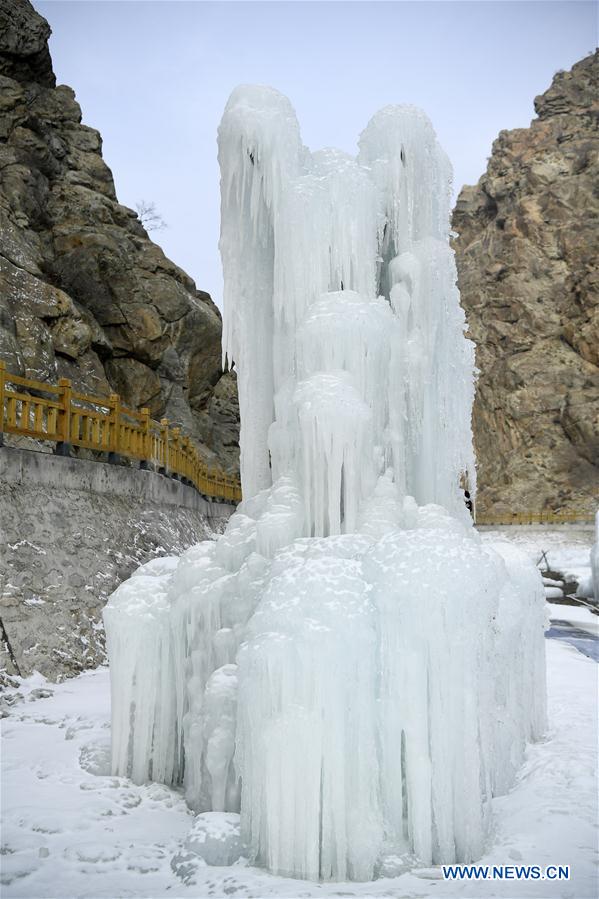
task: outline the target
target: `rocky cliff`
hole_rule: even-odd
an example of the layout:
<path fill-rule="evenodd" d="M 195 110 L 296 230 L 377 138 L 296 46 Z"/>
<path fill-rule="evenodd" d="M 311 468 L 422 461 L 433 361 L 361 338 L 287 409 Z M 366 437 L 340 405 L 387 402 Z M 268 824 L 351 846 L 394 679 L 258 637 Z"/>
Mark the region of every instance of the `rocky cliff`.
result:
<path fill-rule="evenodd" d="M 133 408 L 149 407 L 154 418 L 166 417 L 185 428 L 204 449 L 206 455 L 231 470 L 238 466 L 238 409 L 234 374 L 221 373 L 221 321 L 219 312 L 208 296 L 149 239 L 135 212 L 119 204 L 110 170 L 103 160 L 101 134 L 82 122 L 82 113 L 71 87 L 56 86 L 47 44 L 51 29 L 26 0 L 0 0 L 0 356 L 12 372 L 44 381 L 69 376 L 78 389 L 98 396 L 117 391 Z"/>
<path fill-rule="evenodd" d="M 462 188 L 453 217 L 460 292 L 475 344 L 480 372 L 474 414 L 474 430 L 479 472 L 478 512 L 498 513 L 563 509 L 591 513 L 599 500 L 599 273 L 596 262 L 599 245 L 599 178 L 597 116 L 599 111 L 599 53 L 578 62 L 570 72 L 557 72 L 548 91 L 535 99 L 536 117 L 529 128 L 501 132 L 493 147 L 487 170 L 476 186 Z"/>

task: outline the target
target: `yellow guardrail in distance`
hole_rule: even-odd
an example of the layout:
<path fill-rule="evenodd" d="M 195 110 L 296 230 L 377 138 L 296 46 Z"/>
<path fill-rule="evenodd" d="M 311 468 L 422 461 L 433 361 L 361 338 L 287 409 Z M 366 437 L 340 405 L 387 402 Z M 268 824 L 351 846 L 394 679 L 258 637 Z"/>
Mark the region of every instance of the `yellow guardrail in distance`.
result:
<path fill-rule="evenodd" d="M 505 525 L 563 524 L 574 523 L 589 523 L 593 520 L 590 513 L 579 511 L 543 511 L 539 512 L 516 512 L 511 515 L 476 514 L 475 523 L 482 526 Z"/>

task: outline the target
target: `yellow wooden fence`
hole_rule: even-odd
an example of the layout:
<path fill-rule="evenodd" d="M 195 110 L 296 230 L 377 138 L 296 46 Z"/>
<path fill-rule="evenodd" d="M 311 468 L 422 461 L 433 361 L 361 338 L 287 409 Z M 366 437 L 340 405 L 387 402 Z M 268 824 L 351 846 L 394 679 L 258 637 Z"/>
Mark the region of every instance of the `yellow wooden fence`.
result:
<path fill-rule="evenodd" d="M 167 419 L 157 422 L 151 419 L 147 407 L 137 412 L 122 405 L 119 395 L 112 394 L 107 398 L 76 393 L 68 379 L 60 379 L 57 386 L 24 378 L 8 373 L 4 363 L 0 360 L 0 443 L 3 432 L 57 443 L 59 452 L 74 446 L 139 460 L 146 467 L 151 465 L 166 474 L 174 474 L 192 484 L 205 496 L 237 502 L 241 501 L 241 488 L 239 480 L 209 466 L 200 456 L 189 437 L 182 435 L 180 428 L 171 427 Z M 476 524 L 484 526 L 547 524 L 562 524 L 591 521 L 591 515 L 583 512 L 543 511 L 539 512 L 516 512 L 512 515 L 475 514 Z"/>
<path fill-rule="evenodd" d="M 476 514 L 475 519 L 476 524 L 483 526 L 506 525 L 562 524 L 577 523 L 590 523 L 593 519 L 589 512 L 575 511 L 543 511 L 539 512 L 516 512 L 511 515 L 493 515 L 484 513 Z"/>
<path fill-rule="evenodd" d="M 8 373 L 4 362 L 0 361 L 0 439 L 3 432 L 57 443 L 57 452 L 68 453 L 70 445 L 111 454 L 112 458 L 122 456 L 138 460 L 145 467 L 152 465 L 164 474 L 175 475 L 194 486 L 205 496 L 237 502 L 242 499 L 239 480 L 209 466 L 201 457 L 189 437 L 182 434 L 180 428 L 171 426 L 166 418 L 158 422 L 151 419 L 149 409 L 143 408 L 138 412 L 122 406 L 119 394 L 111 394 L 108 398 L 92 396 L 75 392 L 69 379 L 60 379 L 57 386 L 25 378 Z"/>

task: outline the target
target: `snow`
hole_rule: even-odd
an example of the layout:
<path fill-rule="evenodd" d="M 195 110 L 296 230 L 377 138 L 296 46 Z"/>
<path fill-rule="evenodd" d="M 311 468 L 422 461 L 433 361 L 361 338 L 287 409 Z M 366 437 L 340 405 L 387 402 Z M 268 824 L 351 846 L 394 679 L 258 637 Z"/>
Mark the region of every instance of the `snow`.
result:
<path fill-rule="evenodd" d="M 560 587 L 561 590 L 562 581 L 561 581 L 544 576 L 542 578 L 545 587 Z"/>
<path fill-rule="evenodd" d="M 529 743 L 545 733 L 545 603 L 541 577 L 524 553 L 504 541 L 482 543 L 464 504 L 463 482 L 475 493 L 471 424 L 475 361 L 457 291 L 454 257 L 449 245 L 450 166 L 424 113 L 411 107 L 387 107 L 374 116 L 360 137 L 358 157 L 327 149 L 311 154 L 301 143 L 298 123 L 288 100 L 270 88 L 242 87 L 232 93 L 219 130 L 222 200 L 221 248 L 225 280 L 225 353 L 238 372 L 241 419 L 241 473 L 244 498 L 220 539 L 193 546 L 176 561 L 146 565 L 112 595 L 104 613 L 112 681 L 112 775 L 182 787 L 193 811 L 239 814 L 240 834 L 252 863 L 303 880 L 369 881 L 395 857 L 416 857 L 421 865 L 478 859 L 490 835 L 492 797 L 510 790 Z"/>
<path fill-rule="evenodd" d="M 577 606 L 548 603 L 549 612 L 552 619 L 556 619 L 565 620 L 599 637 L 599 616 L 586 607 L 577 605 Z"/>
<path fill-rule="evenodd" d="M 344 895 L 369 897 L 436 896 L 584 899 L 597 896 L 597 872 L 593 857 L 597 839 L 597 665 L 566 644 L 548 640 L 547 659 L 549 728 L 545 739 L 527 748 L 525 760 L 512 791 L 493 800 L 491 833 L 480 864 L 570 864 L 570 882 L 443 882 L 439 868 L 418 866 L 413 859 L 404 859 L 404 873 L 393 879 L 385 877 L 370 883 L 312 883 L 273 876 L 248 865 L 243 856 L 231 867 L 209 867 L 204 861 L 195 835 L 206 829 L 187 807 L 181 791 L 157 784 L 137 785 L 127 778 L 109 775 L 110 696 L 108 671 L 102 668 L 55 686 L 37 675 L 18 686 L 25 700 L 15 703 L 2 723 L 2 893 L 9 899 L 97 897 L 240 896 L 300 897 Z M 235 851 L 236 820 L 231 814 L 212 813 L 211 833 L 215 840 L 209 850 Z M 585 609 L 560 605 L 551 610 L 560 618 L 599 620 Z M 47 698 L 30 698 L 45 687 L 54 694 Z M 182 870 L 182 856 L 189 856 L 186 871 Z"/>
<path fill-rule="evenodd" d="M 590 554 L 593 541 L 593 529 L 591 525 L 568 524 L 561 526 L 512 526 L 495 528 L 483 527 L 479 528 L 483 541 L 493 542 L 508 535 L 510 541 L 521 548 L 533 562 L 541 568 L 545 569 L 546 561 L 541 557 L 544 551 L 550 570 L 561 573 L 566 581 L 590 581 L 591 574 L 590 565 Z"/>

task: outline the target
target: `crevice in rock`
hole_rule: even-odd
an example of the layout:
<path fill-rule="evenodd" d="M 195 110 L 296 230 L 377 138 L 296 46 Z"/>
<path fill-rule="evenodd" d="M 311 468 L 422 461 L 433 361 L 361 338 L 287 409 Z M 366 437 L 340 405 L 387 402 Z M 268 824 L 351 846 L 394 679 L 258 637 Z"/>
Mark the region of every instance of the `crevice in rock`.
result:
<path fill-rule="evenodd" d="M 18 677 L 22 675 L 14 653 L 3 623 L 0 617 L 0 642 L 6 647 L 6 651 Z"/>

